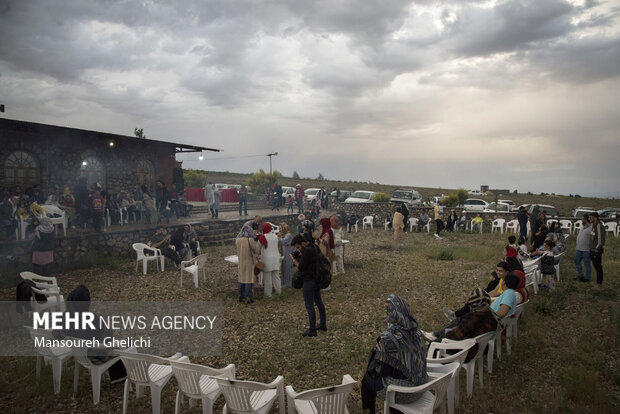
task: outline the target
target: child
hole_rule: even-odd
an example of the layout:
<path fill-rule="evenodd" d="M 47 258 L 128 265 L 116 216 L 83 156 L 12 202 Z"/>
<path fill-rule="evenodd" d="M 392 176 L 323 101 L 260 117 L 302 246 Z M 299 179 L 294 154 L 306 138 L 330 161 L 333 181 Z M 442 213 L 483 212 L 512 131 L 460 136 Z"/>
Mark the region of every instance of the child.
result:
<path fill-rule="evenodd" d="M 520 236 L 518 242 L 518 256 L 519 260 L 523 261 L 524 260 L 528 260 L 530 257 L 527 246 L 525 240 L 524 236 Z"/>
<path fill-rule="evenodd" d="M 287 214 L 290 210 L 291 213 L 293 213 L 293 208 L 294 200 L 292 196 L 292 195 L 289 194 L 287 198 Z"/>
<path fill-rule="evenodd" d="M 99 187 L 95 187 L 94 193 L 91 197 L 91 207 L 94 227 L 97 232 L 101 233 L 102 229 L 103 219 L 103 215 L 105 208 L 105 200 L 101 194 L 101 190 Z"/>
<path fill-rule="evenodd" d="M 549 292 L 553 292 L 555 288 L 555 268 L 554 264 L 555 258 L 551 250 L 552 250 L 555 245 L 555 243 L 551 240 L 548 239 L 544 241 L 543 246 L 542 256 L 540 262 L 540 270 L 542 275 L 546 277 L 547 285 L 544 287 L 548 288 Z"/>
<path fill-rule="evenodd" d="M 518 247 L 516 243 L 516 236 L 514 235 L 510 235 L 508 238 L 509 246 L 516 248 L 514 249 L 517 250 L 518 250 Z"/>
<path fill-rule="evenodd" d="M 490 280 L 486 288 L 485 289 L 486 292 L 490 292 L 494 290 L 498 284 L 499 283 L 499 279 L 496 271 L 492 271 L 491 274 Z"/>

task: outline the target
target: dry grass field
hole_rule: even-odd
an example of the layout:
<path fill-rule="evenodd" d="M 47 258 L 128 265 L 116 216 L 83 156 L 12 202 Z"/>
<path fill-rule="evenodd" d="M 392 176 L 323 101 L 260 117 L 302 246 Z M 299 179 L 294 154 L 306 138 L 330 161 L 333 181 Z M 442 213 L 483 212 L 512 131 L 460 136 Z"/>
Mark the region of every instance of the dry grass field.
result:
<path fill-rule="evenodd" d="M 362 377 L 369 352 L 377 336 L 385 327 L 384 300 L 392 292 L 406 297 L 422 329 L 436 329 L 446 322 L 442 312 L 443 305 L 455 308 L 463 303 L 472 288 L 486 285 L 489 273 L 501 258 L 507 235 L 448 233 L 439 241 L 427 233 L 406 234 L 400 242 L 391 241 L 391 234 L 380 229 L 347 235 L 351 242 L 346 251 L 346 274 L 334 278 L 332 289 L 323 295 L 328 317 L 328 332 L 319 332 L 318 338 L 301 338 L 300 333 L 306 328 L 307 318 L 300 290 L 286 289 L 281 297 L 269 299 L 258 298 L 253 305 L 241 305 L 226 282 L 230 270 L 222 259 L 235 251 L 231 246 L 210 249 L 208 282 L 195 289 L 189 282 L 179 287 L 179 274 L 170 265 L 165 273 L 135 274 L 133 261 L 107 261 L 105 265 L 59 274 L 59 284 L 65 294 L 79 284 L 88 285 L 93 300 L 163 301 L 168 300 L 199 301 L 219 301 L 223 303 L 224 331 L 223 353 L 220 357 L 193 358 L 193 362 L 219 367 L 234 362 L 238 378 L 269 382 L 281 374 L 297 391 L 340 383 L 343 374 L 349 374 L 358 380 Z M 612 413 L 620 411 L 619 337 L 620 319 L 618 268 L 620 264 L 619 241 L 611 237 L 608 241 L 604 257 L 606 279 L 604 288 L 572 281 L 576 274 L 573 263 L 574 238 L 570 236 L 566 258 L 561 264 L 561 279 L 554 294 L 539 294 L 533 297 L 519 326 L 519 336 L 510 357 L 504 352 L 500 361 L 496 361 L 493 374 L 484 373 L 484 389 L 475 380 L 473 398 L 465 397 L 465 372 L 461 372 L 461 403 L 457 413 L 551 413 L 555 412 Z M 0 413 L 30 413 L 121 412 L 123 385 L 103 382 L 100 405 L 92 406 L 89 378 L 83 369 L 78 396 L 72 397 L 72 361 L 64 369 L 61 393 L 53 396 L 51 368 L 43 368 L 40 384 L 35 383 L 35 357 L 13 358 L 1 358 L 0 389 Z M 162 412 L 173 412 L 176 384 L 173 378 L 163 391 Z M 151 413 L 151 404 L 148 396 L 137 399 L 131 394 L 129 413 Z M 358 386 L 349 400 L 350 413 L 362 412 Z M 0 299 L 14 299 L 14 289 L 0 290 Z M 188 408 L 186 403 L 184 412 L 199 413 L 200 407 Z M 221 398 L 215 406 L 221 408 Z"/>

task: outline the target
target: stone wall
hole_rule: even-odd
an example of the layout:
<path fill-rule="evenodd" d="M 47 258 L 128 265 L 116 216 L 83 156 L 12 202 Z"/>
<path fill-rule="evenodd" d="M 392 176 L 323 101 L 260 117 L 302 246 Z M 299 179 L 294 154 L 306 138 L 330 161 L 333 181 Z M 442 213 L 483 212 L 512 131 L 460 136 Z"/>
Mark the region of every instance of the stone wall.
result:
<path fill-rule="evenodd" d="M 104 167 L 105 175 L 102 180 L 108 190 L 115 193 L 127 189 L 132 195 L 142 178 L 138 173 L 138 163 L 142 162 L 153 172 L 147 183 L 152 189 L 155 180 L 161 178 L 171 185 L 176 145 L 170 143 L 84 130 L 3 119 L 0 119 L 0 165 L 4 167 L 7 157 L 16 151 L 24 151 L 34 158 L 38 164 L 41 189 L 43 194 L 60 193 L 65 186 L 72 189 L 83 172 L 82 162 L 89 157 L 95 157 Z M 5 176 L 5 167 L 0 169 L 0 183 L 4 186 L 11 185 Z"/>

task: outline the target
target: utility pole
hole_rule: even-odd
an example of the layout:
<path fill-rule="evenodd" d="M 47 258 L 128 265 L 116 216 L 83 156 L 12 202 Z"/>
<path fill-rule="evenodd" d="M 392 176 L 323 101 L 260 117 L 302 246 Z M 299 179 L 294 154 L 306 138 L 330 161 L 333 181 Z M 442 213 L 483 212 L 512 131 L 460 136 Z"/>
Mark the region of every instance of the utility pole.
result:
<path fill-rule="evenodd" d="M 278 152 L 274 152 L 274 153 L 267 154 L 268 158 L 269 156 L 270 166 L 270 177 L 272 174 L 272 156 L 277 156 L 278 154 Z"/>

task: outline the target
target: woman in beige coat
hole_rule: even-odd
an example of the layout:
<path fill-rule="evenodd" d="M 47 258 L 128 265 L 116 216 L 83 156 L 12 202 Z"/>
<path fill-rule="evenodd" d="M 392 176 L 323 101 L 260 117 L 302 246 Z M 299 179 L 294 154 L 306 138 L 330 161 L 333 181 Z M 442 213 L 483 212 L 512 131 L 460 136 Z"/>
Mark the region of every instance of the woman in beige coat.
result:
<path fill-rule="evenodd" d="M 403 233 L 404 225 L 404 217 L 402 213 L 401 212 L 401 208 L 399 207 L 395 211 L 392 222 L 392 226 L 394 231 L 394 240 L 398 240 Z"/>
<path fill-rule="evenodd" d="M 238 258 L 238 284 L 239 302 L 246 303 L 253 303 L 253 298 L 254 266 L 256 256 L 258 253 L 258 248 L 256 243 L 253 238 L 253 232 L 252 227 L 245 225 L 241 232 L 241 236 L 235 240 Z"/>

